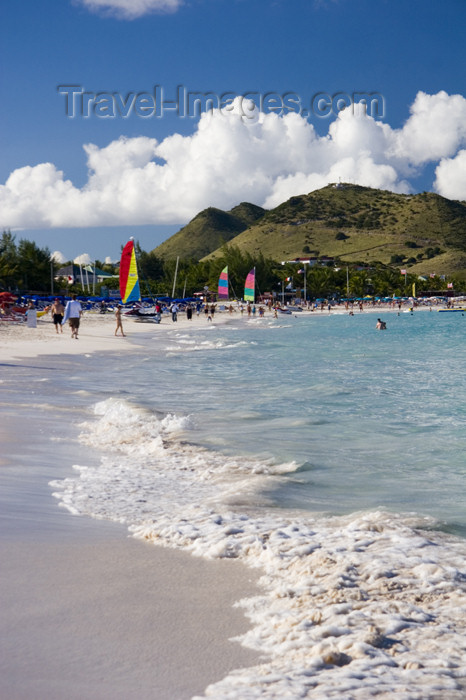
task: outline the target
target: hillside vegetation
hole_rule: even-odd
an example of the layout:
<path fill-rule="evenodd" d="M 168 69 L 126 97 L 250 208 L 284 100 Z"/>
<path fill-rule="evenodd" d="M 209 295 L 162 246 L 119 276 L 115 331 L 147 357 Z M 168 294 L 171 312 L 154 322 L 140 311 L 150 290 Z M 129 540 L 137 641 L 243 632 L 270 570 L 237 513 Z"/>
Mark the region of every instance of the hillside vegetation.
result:
<path fill-rule="evenodd" d="M 366 264 L 379 263 L 397 268 L 406 266 L 410 273 L 421 275 L 427 274 L 466 276 L 466 203 L 449 200 L 432 193 L 405 195 L 349 184 L 330 185 L 306 195 L 295 196 L 272 210 L 266 211 L 251 204 L 244 203 L 228 212 L 210 208 L 200 213 L 186 226 L 156 249 L 154 254 L 168 258 L 180 257 L 210 260 L 222 257 L 222 246 L 228 243 L 253 256 L 260 254 L 279 262 L 299 258 L 328 256 L 341 262 Z"/>
<path fill-rule="evenodd" d="M 265 210 L 255 205 L 247 203 L 243 203 L 226 212 L 216 208 L 210 207 L 202 211 L 179 231 L 154 249 L 153 253 L 158 257 L 164 260 L 176 259 L 178 255 L 182 259 L 192 259 L 199 260 L 231 240 L 254 223 L 264 215 Z"/>
<path fill-rule="evenodd" d="M 235 237 L 232 243 L 241 250 L 251 253 L 259 252 L 276 260 L 290 260 L 297 257 L 326 256 L 337 258 L 344 262 L 380 262 L 387 265 L 404 265 L 417 274 L 457 274 L 462 270 L 466 272 L 466 204 L 449 200 L 432 193 L 403 195 L 348 184 L 335 187 L 330 185 L 307 195 L 294 197 L 265 214 L 256 224 Z M 220 254 L 218 250 L 211 253 L 214 257 Z"/>

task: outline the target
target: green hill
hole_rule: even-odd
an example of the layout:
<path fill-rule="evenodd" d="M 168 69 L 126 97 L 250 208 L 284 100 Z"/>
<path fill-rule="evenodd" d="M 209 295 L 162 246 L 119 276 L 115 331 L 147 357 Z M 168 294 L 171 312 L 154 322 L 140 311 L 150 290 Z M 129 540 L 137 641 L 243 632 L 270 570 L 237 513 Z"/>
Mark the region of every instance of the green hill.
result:
<path fill-rule="evenodd" d="M 179 231 L 153 250 L 154 254 L 163 259 L 174 259 L 178 256 L 185 259 L 194 259 L 198 260 L 235 238 L 238 234 L 256 223 L 264 215 L 265 210 L 253 204 L 247 203 L 242 203 L 227 212 L 211 207 L 207 208 L 200 213 Z"/>
<path fill-rule="evenodd" d="M 280 261 L 313 256 L 328 256 L 345 262 L 376 263 L 406 267 L 417 274 L 459 274 L 466 277 L 466 203 L 449 200 L 432 193 L 405 195 L 349 184 L 329 185 L 310 194 L 293 197 L 267 213 L 229 241 L 242 251 L 253 254 L 261 252 L 264 256 Z M 210 258 L 221 256 L 221 246 L 205 256 Z"/>

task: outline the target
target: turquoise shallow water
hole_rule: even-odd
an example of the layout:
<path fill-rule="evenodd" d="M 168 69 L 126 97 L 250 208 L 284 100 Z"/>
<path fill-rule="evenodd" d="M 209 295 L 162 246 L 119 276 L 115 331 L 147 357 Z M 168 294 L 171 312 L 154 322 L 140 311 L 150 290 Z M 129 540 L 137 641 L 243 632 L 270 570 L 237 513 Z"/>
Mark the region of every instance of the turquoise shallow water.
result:
<path fill-rule="evenodd" d="M 466 477 L 466 362 L 465 343 L 466 319 L 459 314 L 417 313 L 387 314 L 388 331 L 375 331 L 375 315 L 304 317 L 225 326 L 189 334 L 172 330 L 165 357 L 159 359 L 154 369 L 151 360 L 133 365 L 134 381 L 143 366 L 151 378 L 149 385 L 141 384 L 139 398 L 148 406 L 193 416 L 194 429 L 189 439 L 231 454 L 271 456 L 276 461 L 296 461 L 298 473 L 270 487 L 275 504 L 339 514 L 367 508 L 384 507 L 398 512 L 415 511 L 439 518 L 446 528 L 466 533 L 466 511 L 463 497 Z"/>
<path fill-rule="evenodd" d="M 262 485 L 272 506 L 307 510 L 313 513 L 340 514 L 381 507 L 399 513 L 413 511 L 438 518 L 440 528 L 466 535 L 466 510 L 463 497 L 466 477 L 466 388 L 465 317 L 460 314 L 418 313 L 385 314 L 389 330 L 376 332 L 374 314 L 298 316 L 240 322 L 233 316 L 229 324 L 190 328 L 188 324 L 170 326 L 167 333 L 158 334 L 156 326 L 130 355 L 62 359 L 59 366 L 46 360 L 31 362 L 4 375 L 3 394 L 23 403 L 23 410 L 37 417 L 36 405 L 46 404 L 49 412 L 58 410 L 57 427 L 74 408 L 83 417 L 97 401 L 116 396 L 143 407 L 162 417 L 168 414 L 189 418 L 188 442 L 233 456 L 271 460 L 275 464 L 295 462 L 293 472 Z"/>

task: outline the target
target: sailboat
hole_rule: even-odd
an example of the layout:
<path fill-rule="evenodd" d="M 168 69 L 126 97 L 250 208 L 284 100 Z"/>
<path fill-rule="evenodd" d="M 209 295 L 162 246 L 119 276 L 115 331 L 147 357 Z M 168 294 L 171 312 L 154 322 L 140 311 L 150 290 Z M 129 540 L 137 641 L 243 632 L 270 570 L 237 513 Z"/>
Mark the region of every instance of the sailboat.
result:
<path fill-rule="evenodd" d="M 218 285 L 218 301 L 226 301 L 229 299 L 229 295 L 228 266 L 226 266 L 220 274 Z"/>
<path fill-rule="evenodd" d="M 134 244 L 134 240 L 130 239 L 123 249 L 120 262 L 120 271 L 119 275 L 120 289 L 120 293 L 123 305 L 129 302 L 141 302 L 141 298 L 136 256 Z M 138 320 L 143 321 L 160 322 L 160 314 L 151 309 L 147 310 L 139 306 L 125 313 L 125 315 L 136 316 Z"/>
<path fill-rule="evenodd" d="M 244 301 L 248 301 L 254 303 L 255 301 L 255 268 L 253 268 L 248 274 L 245 281 L 244 297 Z"/>
<path fill-rule="evenodd" d="M 120 286 L 120 293 L 123 304 L 131 302 L 141 301 L 140 287 L 139 282 L 136 258 L 134 244 L 134 240 L 130 239 L 126 244 L 123 249 L 120 262 L 119 280 Z"/>

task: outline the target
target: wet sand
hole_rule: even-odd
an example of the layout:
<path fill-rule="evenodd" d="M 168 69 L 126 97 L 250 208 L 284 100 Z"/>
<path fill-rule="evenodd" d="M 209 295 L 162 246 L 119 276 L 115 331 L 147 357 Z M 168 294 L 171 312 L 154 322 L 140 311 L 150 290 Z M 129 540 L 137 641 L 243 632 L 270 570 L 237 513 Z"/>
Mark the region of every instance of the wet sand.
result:
<path fill-rule="evenodd" d="M 0 473 L 0 700 L 184 700 L 203 693 L 208 685 L 224 677 L 232 669 L 257 663 L 257 655 L 229 638 L 247 631 L 249 624 L 242 611 L 233 607 L 234 602 L 255 592 L 254 573 L 236 561 L 209 561 L 132 539 L 124 526 L 72 515 L 58 506 L 49 484 L 50 479 L 64 477 L 72 462 L 63 465 L 61 475 L 46 459 L 53 446 L 48 439 L 47 416 L 28 423 L 26 435 L 20 409 L 16 415 L 7 415 L 2 409 Z M 114 338 L 114 318 L 84 318 L 79 341 L 70 340 L 67 330 L 57 337 L 50 323 L 39 323 L 37 328 L 13 327 L 0 329 L 0 381 L 3 373 L 15 371 L 15 367 L 38 355 L 46 355 L 48 362 L 63 353 L 88 353 L 129 349 L 139 333 L 156 333 L 153 325 L 124 322 L 128 338 Z M 166 320 L 157 330 L 171 327 L 171 321 Z"/>
<path fill-rule="evenodd" d="M 256 657 L 236 642 L 228 641 L 231 636 L 247 630 L 247 622 L 240 611 L 232 608 L 232 603 L 254 589 L 243 567 L 237 562 L 207 562 L 177 551 L 167 550 L 124 538 L 126 534 L 100 527 L 99 531 L 89 528 L 74 541 L 64 541 L 59 529 L 38 541 L 33 538 L 1 542 L 2 580 L 0 597 L 2 623 L 0 663 L 0 697 L 4 700 L 125 700 L 136 699 L 179 700 L 202 694 L 208 684 L 223 677 L 232 669 L 253 664 Z"/>

